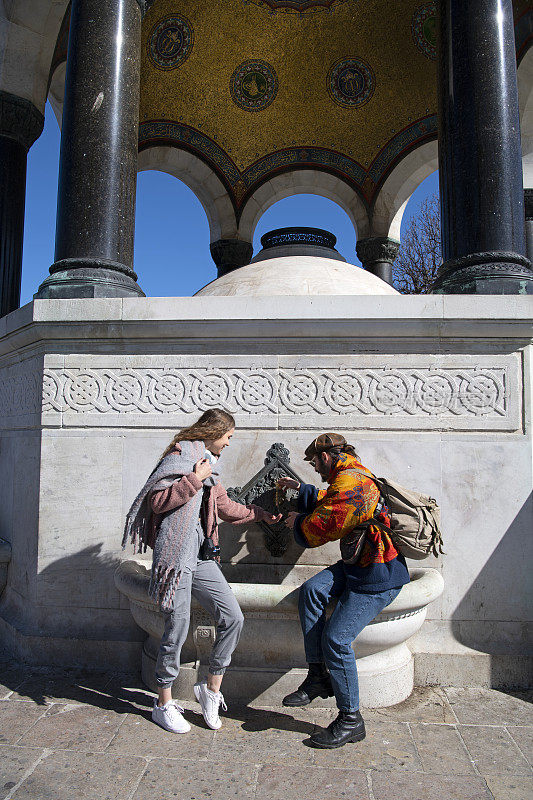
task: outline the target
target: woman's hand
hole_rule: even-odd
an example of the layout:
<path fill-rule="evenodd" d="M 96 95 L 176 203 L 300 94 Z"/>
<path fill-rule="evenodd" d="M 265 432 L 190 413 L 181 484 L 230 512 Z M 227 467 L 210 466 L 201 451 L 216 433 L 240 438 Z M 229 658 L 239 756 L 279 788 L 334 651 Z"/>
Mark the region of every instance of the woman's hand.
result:
<path fill-rule="evenodd" d="M 284 477 L 279 478 L 276 483 L 277 487 L 282 488 L 288 488 L 292 489 L 299 490 L 301 483 L 287 476 L 282 476 Z"/>
<path fill-rule="evenodd" d="M 274 524 L 280 521 L 281 521 L 283 515 L 282 514 L 274 515 L 267 513 L 269 512 L 264 512 L 263 521 L 270 525 Z"/>
<path fill-rule="evenodd" d="M 211 465 L 210 461 L 206 457 L 197 462 L 194 467 L 193 470 L 195 474 L 202 482 L 206 479 L 211 476 L 212 472 Z"/>
<path fill-rule="evenodd" d="M 285 525 L 292 530 L 294 530 L 295 521 L 298 516 L 300 516 L 301 515 L 297 512 L 293 511 L 289 512 L 285 521 Z"/>

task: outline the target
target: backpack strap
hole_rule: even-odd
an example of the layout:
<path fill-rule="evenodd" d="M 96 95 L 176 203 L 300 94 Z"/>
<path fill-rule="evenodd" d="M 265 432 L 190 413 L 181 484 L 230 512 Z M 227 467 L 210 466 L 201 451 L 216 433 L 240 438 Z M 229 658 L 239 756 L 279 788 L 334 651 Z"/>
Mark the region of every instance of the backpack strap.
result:
<path fill-rule="evenodd" d="M 389 534 L 393 532 L 391 528 L 384 523 L 377 519 L 377 515 L 388 502 L 386 490 L 383 489 L 384 485 L 382 481 L 369 472 L 370 474 L 354 468 L 349 469 L 344 472 L 351 472 L 373 480 L 380 492 L 380 496 L 373 517 L 364 522 L 360 527 L 368 528 L 371 525 L 375 525 L 379 527 Z"/>
<path fill-rule="evenodd" d="M 344 471 L 353 473 L 369 478 L 373 480 L 380 492 L 380 497 L 378 503 L 382 506 L 388 502 L 387 492 L 383 481 L 375 476 L 369 471 L 370 474 L 354 468 L 349 469 Z M 384 502 L 382 502 L 382 498 L 384 498 Z"/>

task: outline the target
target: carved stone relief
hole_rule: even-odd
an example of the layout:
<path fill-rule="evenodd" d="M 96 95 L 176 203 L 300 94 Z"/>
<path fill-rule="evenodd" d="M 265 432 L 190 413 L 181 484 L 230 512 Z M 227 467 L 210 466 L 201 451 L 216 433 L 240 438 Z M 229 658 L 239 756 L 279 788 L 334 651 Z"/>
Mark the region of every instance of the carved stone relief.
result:
<path fill-rule="evenodd" d="M 288 511 L 296 509 L 295 501 L 298 493 L 293 490 L 280 491 L 276 489 L 276 483 L 279 478 L 285 475 L 291 477 L 300 482 L 301 478 L 297 474 L 290 466 L 290 458 L 288 449 L 281 443 L 274 443 L 267 452 L 264 467 L 243 487 L 236 487 L 228 489 L 228 494 L 230 498 L 246 505 L 251 504 L 258 505 L 273 514 L 282 513 L 285 518 Z M 287 527 L 283 519 L 278 523 L 272 525 L 262 522 L 258 524 L 263 529 L 265 546 L 272 556 L 279 557 L 285 554 L 293 532 Z"/>
<path fill-rule="evenodd" d="M 284 427 L 313 427 L 327 417 L 340 427 L 359 428 L 374 422 L 381 428 L 399 429 L 412 427 L 431 429 L 470 429 L 510 429 L 518 427 L 520 406 L 520 375 L 517 360 L 466 356 L 441 357 L 435 365 L 420 358 L 406 356 L 388 360 L 382 357 L 371 365 L 349 358 L 344 366 L 338 359 L 297 366 L 262 367 L 220 364 L 189 366 L 181 360 L 178 365 L 147 366 L 107 366 L 93 365 L 45 369 L 43 385 L 43 412 L 64 414 L 63 425 L 76 425 L 76 417 L 86 414 L 93 416 L 80 424 L 106 425 L 106 417 L 137 415 L 136 425 L 142 425 L 142 418 L 181 414 L 188 415 L 217 406 L 247 417 L 252 425 L 261 418 L 260 427 L 279 427 L 269 422 L 280 416 Z"/>

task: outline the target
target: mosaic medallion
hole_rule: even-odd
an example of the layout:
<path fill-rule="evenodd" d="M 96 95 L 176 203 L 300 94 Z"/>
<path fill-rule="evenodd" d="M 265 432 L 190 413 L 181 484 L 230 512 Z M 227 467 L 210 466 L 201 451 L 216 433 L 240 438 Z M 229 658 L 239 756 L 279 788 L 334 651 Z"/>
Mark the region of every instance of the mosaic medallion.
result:
<path fill-rule="evenodd" d="M 152 29 L 148 42 L 148 48 L 149 56 L 157 68 L 168 70 L 173 69 L 179 66 L 187 59 L 193 46 L 194 34 L 191 23 L 183 16 L 176 15 L 161 19 Z"/>
<path fill-rule="evenodd" d="M 369 65 L 360 59 L 352 58 L 346 58 L 338 61 L 330 68 L 327 79 L 327 88 L 332 99 L 340 105 L 350 108 L 362 106 L 369 101 L 373 94 L 375 87 L 375 77 L 373 71 Z"/>
<path fill-rule="evenodd" d="M 233 101 L 242 109 L 253 112 L 263 110 L 274 100 L 278 89 L 278 79 L 274 68 L 265 61 L 257 60 L 247 60 L 239 65 L 232 75 L 230 82 L 230 91 Z"/>
<path fill-rule="evenodd" d="M 436 4 L 434 0 L 417 8 L 413 16 L 411 28 L 414 41 L 419 50 L 430 60 L 436 60 L 437 33 L 436 12 Z"/>

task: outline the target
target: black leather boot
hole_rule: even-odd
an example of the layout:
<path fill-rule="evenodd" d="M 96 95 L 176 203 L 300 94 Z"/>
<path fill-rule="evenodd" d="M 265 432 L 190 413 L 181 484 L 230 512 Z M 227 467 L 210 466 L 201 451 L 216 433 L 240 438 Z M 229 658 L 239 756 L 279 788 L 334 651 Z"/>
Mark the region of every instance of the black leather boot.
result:
<path fill-rule="evenodd" d="M 328 698 L 334 695 L 330 677 L 323 663 L 310 663 L 308 674 L 303 682 L 296 691 L 292 692 L 283 699 L 282 704 L 288 707 L 295 707 L 304 706 L 308 704 L 317 697 Z"/>
<path fill-rule="evenodd" d="M 335 720 L 325 729 L 323 729 L 311 735 L 310 739 L 312 744 L 317 748 L 332 749 L 340 747 L 349 742 L 357 742 L 363 740 L 366 735 L 364 721 L 359 711 L 350 712 L 340 711 Z"/>

